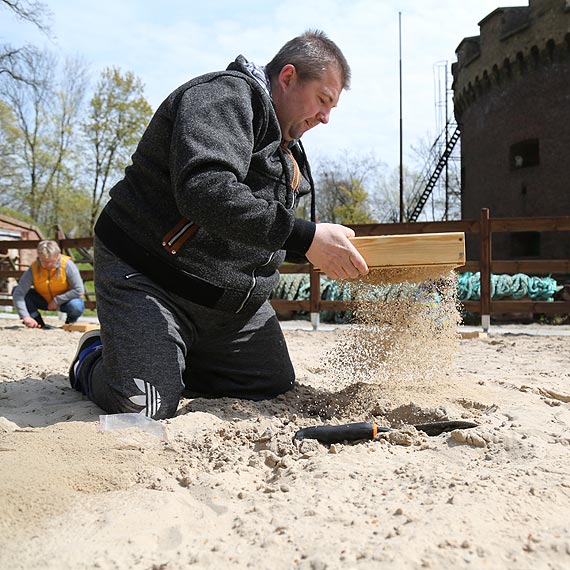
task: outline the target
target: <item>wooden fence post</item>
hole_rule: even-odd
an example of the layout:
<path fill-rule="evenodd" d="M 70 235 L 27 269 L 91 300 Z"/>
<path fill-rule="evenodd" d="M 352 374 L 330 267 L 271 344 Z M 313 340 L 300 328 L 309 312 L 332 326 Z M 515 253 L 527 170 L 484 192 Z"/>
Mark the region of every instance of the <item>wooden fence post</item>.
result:
<path fill-rule="evenodd" d="M 313 330 L 317 330 L 320 323 L 320 305 L 321 301 L 320 278 L 320 272 L 316 270 L 312 264 L 310 266 L 310 313 Z"/>
<path fill-rule="evenodd" d="M 64 238 L 65 240 L 65 236 L 63 232 L 59 226 L 55 228 L 55 241 L 57 241 L 59 245 L 60 243 Z"/>
<path fill-rule="evenodd" d="M 490 327 L 491 303 L 491 267 L 492 245 L 492 238 L 490 226 L 490 213 L 488 208 L 481 209 L 480 224 L 480 304 L 481 324 L 484 331 L 488 331 Z"/>

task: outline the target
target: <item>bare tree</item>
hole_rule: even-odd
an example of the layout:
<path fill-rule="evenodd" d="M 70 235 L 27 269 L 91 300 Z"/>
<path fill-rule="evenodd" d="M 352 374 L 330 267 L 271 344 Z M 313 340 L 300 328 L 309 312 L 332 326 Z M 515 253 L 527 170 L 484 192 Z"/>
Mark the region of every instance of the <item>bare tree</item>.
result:
<path fill-rule="evenodd" d="M 21 152 L 16 160 L 23 178 L 23 186 L 19 192 L 21 199 L 20 208 L 39 224 L 50 225 L 60 223 L 63 184 L 66 167 L 77 131 L 73 127 L 78 121 L 86 84 L 85 68 L 81 62 L 67 62 L 62 76 L 58 75 L 57 59 L 48 52 L 30 48 L 18 64 L 30 81 L 23 82 L 6 75 L 0 82 L 0 97 L 9 108 L 17 126 Z"/>
<path fill-rule="evenodd" d="M 398 223 L 400 218 L 400 176 L 399 167 L 375 179 L 375 186 L 372 192 L 371 205 L 374 217 L 378 222 L 385 223 Z M 405 167 L 403 173 L 404 189 L 411 189 L 417 183 L 418 173 Z M 405 192 L 404 195 L 404 211 L 409 211 L 412 202 L 410 194 Z"/>
<path fill-rule="evenodd" d="M 461 215 L 461 207 L 459 146 L 456 146 L 447 161 L 447 165 L 441 173 L 421 214 L 424 219 L 434 221 L 459 219 Z M 426 187 L 427 182 L 444 151 L 445 143 L 444 132 L 432 143 L 428 134 L 411 147 L 413 160 L 416 168 L 421 173 L 411 190 L 411 200 L 410 209 L 414 208 L 421 193 Z"/>
<path fill-rule="evenodd" d="M 45 181 L 50 176 L 45 173 L 52 168 L 45 165 L 44 158 L 51 154 L 41 149 L 44 145 L 45 117 L 52 100 L 53 69 L 55 62 L 52 56 L 42 53 L 36 49 L 30 49 L 18 63 L 19 68 L 23 70 L 24 75 L 31 78 L 31 82 L 22 82 L 10 76 L 2 81 L 0 88 L 0 95 L 9 106 L 16 119 L 23 145 L 23 153 L 20 157 L 22 168 L 26 173 L 27 196 L 26 200 L 27 212 L 33 219 L 37 219 L 42 202 L 48 193 Z"/>
<path fill-rule="evenodd" d="M 33 24 L 45 33 L 48 33 L 50 28 L 46 21 L 52 16 L 47 6 L 44 2 L 33 0 L 0 0 L 0 5 L 11 11 L 15 16 L 22 20 L 29 22 Z"/>
<path fill-rule="evenodd" d="M 51 207 L 49 213 L 49 224 L 53 226 L 62 224 L 66 217 L 66 212 L 73 210 L 73 197 L 79 189 L 75 187 L 79 177 L 75 175 L 78 169 L 76 162 L 81 159 L 78 155 L 79 133 L 78 126 L 88 83 L 87 68 L 83 61 L 79 59 L 69 59 L 65 62 L 54 100 L 52 132 L 51 137 L 54 156 L 54 163 L 53 178 L 49 183 Z"/>
<path fill-rule="evenodd" d="M 26 22 L 33 24 L 45 34 L 49 36 L 50 30 L 49 20 L 51 15 L 46 5 L 42 2 L 30 0 L 0 0 L 0 7 L 9 10 L 17 18 Z M 4 74 L 8 75 L 14 80 L 28 82 L 32 80 L 22 72 L 26 69 L 20 65 L 22 60 L 31 57 L 30 50 L 34 49 L 29 46 L 24 46 L 14 47 L 8 44 L 0 44 L 0 76 Z"/>

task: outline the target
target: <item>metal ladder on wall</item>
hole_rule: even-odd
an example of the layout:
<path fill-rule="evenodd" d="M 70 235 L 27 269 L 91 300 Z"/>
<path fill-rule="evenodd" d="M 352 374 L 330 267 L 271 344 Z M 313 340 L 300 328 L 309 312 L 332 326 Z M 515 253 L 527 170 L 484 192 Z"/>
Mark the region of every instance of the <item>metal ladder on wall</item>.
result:
<path fill-rule="evenodd" d="M 408 221 L 412 222 L 416 222 L 434 188 L 438 180 L 441 173 L 445 167 L 456 144 L 460 137 L 460 129 L 458 125 L 456 125 L 455 129 L 448 141 L 445 150 L 439 157 L 427 182 L 425 187 L 419 196 L 415 205 L 408 217 Z M 447 130 L 449 125 L 445 125 Z"/>

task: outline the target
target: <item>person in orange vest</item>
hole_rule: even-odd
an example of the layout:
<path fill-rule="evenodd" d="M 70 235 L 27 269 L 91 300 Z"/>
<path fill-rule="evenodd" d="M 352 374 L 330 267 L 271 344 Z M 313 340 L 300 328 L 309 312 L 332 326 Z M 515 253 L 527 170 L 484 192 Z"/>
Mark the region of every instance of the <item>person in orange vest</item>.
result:
<path fill-rule="evenodd" d="M 61 311 L 67 315 L 66 323 L 75 323 L 85 310 L 83 298 L 84 286 L 79 270 L 70 257 L 62 255 L 58 243 L 51 240 L 42 240 L 37 247 L 37 258 L 22 276 L 12 293 L 14 305 L 24 325 L 29 328 L 54 328 L 44 322 L 39 310 Z"/>

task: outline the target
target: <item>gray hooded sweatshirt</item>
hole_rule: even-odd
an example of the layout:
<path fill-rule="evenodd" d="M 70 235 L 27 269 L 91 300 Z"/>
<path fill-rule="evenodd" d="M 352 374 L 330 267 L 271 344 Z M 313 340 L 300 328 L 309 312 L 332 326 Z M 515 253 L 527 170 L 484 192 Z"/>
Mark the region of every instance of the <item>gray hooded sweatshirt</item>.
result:
<path fill-rule="evenodd" d="M 142 137 L 122 180 L 113 187 L 110 200 L 99 218 L 95 231 L 104 244 L 123 260 L 167 289 L 201 305 L 228 312 L 251 314 L 267 299 L 278 280 L 278 269 L 287 252 L 304 255 L 312 242 L 316 224 L 294 216 L 299 197 L 311 191 L 312 182 L 306 157 L 297 142 L 286 149 L 281 148 L 281 131 L 270 96 L 246 68 L 246 60 L 240 55 L 226 70 L 197 77 L 179 87 L 159 107 Z M 295 162 L 300 167 L 301 179 L 296 172 Z"/>

